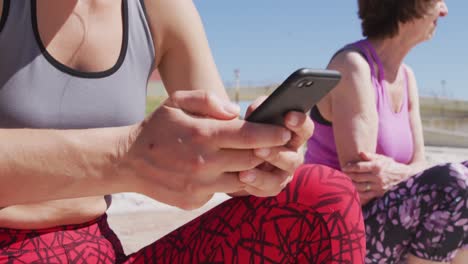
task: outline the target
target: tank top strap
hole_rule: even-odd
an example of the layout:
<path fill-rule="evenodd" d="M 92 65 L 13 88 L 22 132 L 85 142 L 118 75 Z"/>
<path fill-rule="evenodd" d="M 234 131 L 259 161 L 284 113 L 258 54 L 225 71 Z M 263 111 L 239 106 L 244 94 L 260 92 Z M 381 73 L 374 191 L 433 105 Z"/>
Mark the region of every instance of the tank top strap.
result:
<path fill-rule="evenodd" d="M 360 53 L 363 54 L 369 65 L 371 73 L 373 88 L 374 86 L 376 105 L 378 110 L 383 105 L 385 100 L 384 98 L 385 92 L 383 88 L 382 77 L 381 73 L 383 73 L 383 69 L 382 64 L 379 59 L 376 55 L 375 50 L 369 45 L 368 40 L 364 39 L 353 44 L 357 49 L 361 51 Z M 377 64 L 377 73 L 376 71 L 375 64 Z"/>
<path fill-rule="evenodd" d="M 333 55 L 331 60 L 332 60 L 340 53 L 347 50 L 355 50 L 359 53 L 365 58 L 369 65 L 370 66 L 371 74 L 374 77 L 378 77 L 373 66 L 377 62 L 368 47 L 364 44 L 365 40 L 362 40 L 349 44 L 345 46 L 339 50 Z M 379 72 L 381 72 L 380 68 L 379 67 Z"/>
<path fill-rule="evenodd" d="M 152 63 L 151 69 L 154 69 L 154 60 L 156 52 L 154 48 L 153 42 L 153 38 L 151 33 L 148 16 L 144 0 L 123 0 L 127 2 L 129 19 L 128 17 L 129 25 L 129 36 L 128 40 L 129 44 L 133 49 L 139 52 L 133 52 L 129 55 L 134 61 L 146 60 L 150 59 Z"/>
<path fill-rule="evenodd" d="M 20 1 L 4 0 L 3 7 L 3 12 L 2 16 L 0 20 L 0 34 L 7 30 L 6 26 L 9 26 L 11 30 L 15 31 L 22 26 L 30 25 L 31 18 L 30 5 L 31 7 L 30 1 Z"/>
<path fill-rule="evenodd" d="M 371 73 L 372 76 L 376 77 L 377 75 L 375 71 L 374 64 L 374 58 L 370 52 L 368 48 L 364 43 L 364 40 L 362 40 L 349 45 L 355 47 L 364 57 L 368 63 L 370 67 Z"/>
<path fill-rule="evenodd" d="M 374 62 L 377 64 L 378 70 L 378 74 L 377 76 L 380 84 L 385 78 L 385 74 L 384 70 L 383 65 L 374 48 L 368 40 L 365 39 L 361 41 L 362 45 L 364 45 L 369 51 L 370 52 Z"/>

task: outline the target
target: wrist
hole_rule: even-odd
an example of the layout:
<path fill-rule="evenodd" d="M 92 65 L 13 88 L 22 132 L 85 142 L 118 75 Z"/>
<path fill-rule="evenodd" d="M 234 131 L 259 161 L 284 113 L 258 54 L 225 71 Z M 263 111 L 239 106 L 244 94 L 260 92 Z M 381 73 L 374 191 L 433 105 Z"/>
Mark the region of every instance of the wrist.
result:
<path fill-rule="evenodd" d="M 409 177 L 410 171 L 411 168 L 408 165 L 399 163 L 395 161 L 392 158 L 391 163 L 391 164 L 388 169 L 388 174 L 390 175 L 389 180 L 389 188 L 394 187 L 392 186 L 396 185 L 405 180 Z"/>
<path fill-rule="evenodd" d="M 396 171 L 398 171 L 399 179 L 396 183 L 397 184 L 401 182 L 406 180 L 413 175 L 413 172 L 414 170 L 411 165 L 405 164 L 397 163 L 399 169 Z"/>
<path fill-rule="evenodd" d="M 116 135 L 115 141 L 112 145 L 112 149 L 108 161 L 109 166 L 106 166 L 103 171 L 104 183 L 111 187 L 113 193 L 126 192 L 139 192 L 139 188 L 136 181 L 137 179 L 134 167 L 134 163 L 129 153 L 132 146 L 141 130 L 141 124 L 139 124 L 126 127 L 122 127 L 120 131 Z"/>

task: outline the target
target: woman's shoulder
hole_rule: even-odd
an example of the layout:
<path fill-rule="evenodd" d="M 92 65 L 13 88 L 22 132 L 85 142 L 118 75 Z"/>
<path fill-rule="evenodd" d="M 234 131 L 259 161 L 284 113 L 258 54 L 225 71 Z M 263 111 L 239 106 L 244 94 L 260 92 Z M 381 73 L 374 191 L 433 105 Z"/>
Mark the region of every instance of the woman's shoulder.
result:
<path fill-rule="evenodd" d="M 155 0 L 143 0 L 143 2 L 153 38 L 154 44 L 157 51 L 156 60 L 158 65 L 160 60 L 169 49 L 176 50 L 179 44 L 182 43 L 182 48 L 186 48 L 187 46 L 196 47 L 194 43 L 202 37 L 203 26 L 194 3 L 189 0 L 173 0 L 169 1 Z"/>
<path fill-rule="evenodd" d="M 347 49 L 343 49 L 336 53 L 334 57 L 331 60 L 328 68 L 338 70 L 345 74 L 349 72 L 363 72 L 361 73 L 369 72 L 369 65 L 367 61 L 363 55 L 356 49 L 351 48 Z"/>
<path fill-rule="evenodd" d="M 371 69 L 365 57 L 361 54 L 359 50 L 354 48 L 347 48 L 339 51 L 333 58 L 327 68 L 338 71 L 342 74 L 342 78 L 339 84 L 332 92 L 332 98 L 342 98 L 339 104 L 343 104 L 350 98 L 354 98 L 356 102 L 371 102 L 371 100 L 375 100 L 374 89 L 372 83 Z"/>
<path fill-rule="evenodd" d="M 362 41 L 358 41 L 356 42 L 350 43 L 343 46 L 333 54 L 330 61 L 337 59 L 342 62 L 354 63 L 359 62 L 363 62 L 362 60 L 366 61 L 366 56 L 363 51 L 360 45 L 358 44 Z"/>

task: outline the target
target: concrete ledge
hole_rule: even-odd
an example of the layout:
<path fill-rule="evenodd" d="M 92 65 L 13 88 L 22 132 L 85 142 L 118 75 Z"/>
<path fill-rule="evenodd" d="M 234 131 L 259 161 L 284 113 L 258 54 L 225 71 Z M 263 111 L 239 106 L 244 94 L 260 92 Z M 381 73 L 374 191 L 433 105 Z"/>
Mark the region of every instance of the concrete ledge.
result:
<path fill-rule="evenodd" d="M 442 129 L 432 128 L 425 127 L 423 133 L 424 133 L 425 145 L 432 146 L 456 147 L 459 148 L 468 148 L 468 133 L 452 131 L 453 130 L 446 130 Z"/>
<path fill-rule="evenodd" d="M 423 127 L 434 128 L 436 128 L 444 130 L 457 131 L 465 133 L 468 133 L 468 117 L 463 118 L 461 117 L 457 118 L 453 117 L 454 118 L 432 117 L 423 117 L 422 120 Z"/>
<path fill-rule="evenodd" d="M 464 117 L 468 117 L 468 101 L 457 100 L 444 98 L 430 97 L 420 97 L 420 109 L 422 117 L 441 117 L 448 118 L 459 117 L 457 118 Z"/>

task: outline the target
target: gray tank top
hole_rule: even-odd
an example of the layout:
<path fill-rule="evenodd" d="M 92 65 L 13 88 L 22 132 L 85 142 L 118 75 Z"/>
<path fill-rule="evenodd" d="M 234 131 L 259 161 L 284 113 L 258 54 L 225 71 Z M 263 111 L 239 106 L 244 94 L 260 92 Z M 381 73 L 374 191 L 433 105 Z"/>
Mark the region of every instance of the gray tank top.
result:
<path fill-rule="evenodd" d="M 60 129 L 108 127 L 130 125 L 142 120 L 145 114 L 146 87 L 153 65 L 155 52 L 142 0 L 122 0 L 123 36 L 120 55 L 117 62 L 112 68 L 102 72 L 85 73 L 70 68 L 55 60 L 46 50 L 39 37 L 36 16 L 36 0 L 5 0 L 4 9 L 0 23 L 0 128 L 51 128 Z"/>

